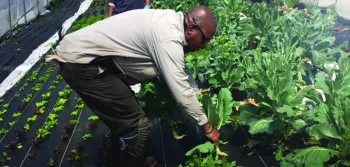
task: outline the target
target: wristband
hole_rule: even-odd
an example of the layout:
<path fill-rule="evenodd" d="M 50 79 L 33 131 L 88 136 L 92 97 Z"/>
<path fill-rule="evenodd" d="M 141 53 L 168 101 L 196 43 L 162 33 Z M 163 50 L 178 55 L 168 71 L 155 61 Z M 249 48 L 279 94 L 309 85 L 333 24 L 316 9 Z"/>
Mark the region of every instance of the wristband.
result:
<path fill-rule="evenodd" d="M 210 128 L 207 130 L 205 130 L 205 134 L 211 134 L 214 130 L 213 126 L 211 125 L 213 124 L 210 124 Z"/>
<path fill-rule="evenodd" d="M 149 5 L 145 5 L 144 9 L 150 9 L 152 7 Z"/>

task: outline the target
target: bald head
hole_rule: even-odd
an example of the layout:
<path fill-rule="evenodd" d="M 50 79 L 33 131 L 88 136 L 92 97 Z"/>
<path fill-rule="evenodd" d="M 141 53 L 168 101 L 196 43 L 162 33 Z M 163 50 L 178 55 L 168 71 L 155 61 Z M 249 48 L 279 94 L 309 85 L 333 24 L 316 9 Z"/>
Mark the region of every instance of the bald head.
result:
<path fill-rule="evenodd" d="M 211 39 L 212 39 L 216 32 L 216 26 L 217 28 L 216 20 L 213 14 L 209 8 L 205 6 L 196 6 L 191 8 L 185 16 L 185 21 L 186 25 L 185 36 L 187 43 L 188 41 L 188 47 L 185 49 L 191 51 L 195 51 L 205 47 L 207 42 Z"/>
<path fill-rule="evenodd" d="M 204 32 L 206 36 L 210 37 L 210 38 L 215 34 L 217 25 L 216 24 L 216 19 L 211 11 L 208 7 L 204 6 L 195 6 L 190 9 L 187 14 L 188 16 L 189 22 L 191 22 L 196 21 L 196 22 Z"/>

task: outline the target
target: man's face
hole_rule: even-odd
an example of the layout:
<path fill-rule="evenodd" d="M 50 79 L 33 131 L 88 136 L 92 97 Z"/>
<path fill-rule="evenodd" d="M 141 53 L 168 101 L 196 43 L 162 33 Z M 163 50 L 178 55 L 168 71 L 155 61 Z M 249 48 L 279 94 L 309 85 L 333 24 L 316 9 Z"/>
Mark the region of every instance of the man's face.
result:
<path fill-rule="evenodd" d="M 186 29 L 185 36 L 186 40 L 188 44 L 185 48 L 185 52 L 192 51 L 190 52 L 195 51 L 205 48 L 206 44 L 212 39 L 215 33 L 216 29 L 217 28 L 204 27 L 206 26 L 201 27 L 193 17 L 192 21 L 193 23 Z"/>

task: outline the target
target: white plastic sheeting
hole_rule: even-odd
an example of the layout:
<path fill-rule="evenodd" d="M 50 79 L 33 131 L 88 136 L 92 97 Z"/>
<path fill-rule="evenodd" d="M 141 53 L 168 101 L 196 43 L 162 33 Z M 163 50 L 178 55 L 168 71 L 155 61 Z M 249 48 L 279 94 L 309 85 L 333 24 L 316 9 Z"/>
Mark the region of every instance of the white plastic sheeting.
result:
<path fill-rule="evenodd" d="M 346 24 L 350 24 L 350 0 L 337 0 L 336 5 L 336 11 L 338 15 L 339 16 L 344 19 L 345 19 Z"/>
<path fill-rule="evenodd" d="M 13 27 L 20 24 L 24 24 L 31 21 L 37 17 L 39 13 L 43 12 L 48 5 L 51 0 L 0 0 L 0 36 L 1 36 L 11 29 Z"/>
<path fill-rule="evenodd" d="M 26 72 L 30 70 L 34 64 L 40 60 L 46 52 L 48 52 L 51 47 L 51 43 L 52 43 L 58 40 L 58 33 L 57 31 L 54 35 L 45 42 L 41 44 L 38 48 L 33 51 L 24 62 L 24 63 L 20 65 L 13 71 L 10 74 L 0 85 L 0 97 L 1 97 L 11 88 L 24 76 Z M 80 6 L 79 10 L 71 17 L 63 23 L 63 29 L 62 34 L 65 34 L 66 32 L 75 20 L 88 9 L 93 0 L 85 0 Z M 10 0 L 13 1 L 15 0 Z"/>

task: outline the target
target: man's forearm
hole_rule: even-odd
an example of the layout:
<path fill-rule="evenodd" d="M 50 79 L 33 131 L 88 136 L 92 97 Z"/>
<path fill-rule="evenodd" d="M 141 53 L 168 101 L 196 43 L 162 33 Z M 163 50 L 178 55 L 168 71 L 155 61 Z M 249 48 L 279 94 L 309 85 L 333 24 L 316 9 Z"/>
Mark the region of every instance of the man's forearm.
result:
<path fill-rule="evenodd" d="M 108 17 L 111 17 L 113 15 L 115 7 L 109 5 L 108 13 Z"/>

